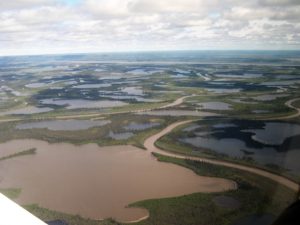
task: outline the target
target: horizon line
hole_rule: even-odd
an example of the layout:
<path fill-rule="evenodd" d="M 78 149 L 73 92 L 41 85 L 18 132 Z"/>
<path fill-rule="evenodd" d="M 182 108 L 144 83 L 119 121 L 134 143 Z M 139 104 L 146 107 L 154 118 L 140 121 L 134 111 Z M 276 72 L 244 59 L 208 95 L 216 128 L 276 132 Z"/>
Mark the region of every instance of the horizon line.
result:
<path fill-rule="evenodd" d="M 193 50 L 185 49 L 171 49 L 169 50 L 134 50 L 114 51 L 110 51 L 84 52 L 68 52 L 48 53 L 31 53 L 21 54 L 23 53 L 17 54 L 1 54 L 0 52 L 0 57 L 7 57 L 28 56 L 49 56 L 70 55 L 74 55 L 95 54 L 105 54 L 124 53 L 128 53 L 132 54 L 137 53 L 145 53 L 166 52 L 300 52 L 300 49 L 248 49 L 197 49 Z"/>

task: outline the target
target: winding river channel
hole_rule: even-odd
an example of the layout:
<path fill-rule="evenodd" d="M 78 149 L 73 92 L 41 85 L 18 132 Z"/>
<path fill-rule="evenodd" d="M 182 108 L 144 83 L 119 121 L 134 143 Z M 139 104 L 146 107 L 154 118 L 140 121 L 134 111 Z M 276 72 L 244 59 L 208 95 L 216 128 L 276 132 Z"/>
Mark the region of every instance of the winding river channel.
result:
<path fill-rule="evenodd" d="M 144 142 L 147 152 L 131 145 L 100 147 L 95 144 L 76 145 L 65 143 L 50 144 L 46 142 L 33 139 L 13 140 L 0 144 L 0 153 L 2 157 L 32 148 L 37 148 L 36 154 L 23 156 L 0 161 L 0 188 L 21 188 L 22 192 L 15 202 L 21 204 L 27 204 L 36 203 L 43 207 L 62 212 L 81 215 L 81 216 L 99 220 L 111 217 L 119 221 L 128 222 L 147 218 L 149 212 L 145 209 L 127 207 L 130 203 L 147 199 L 171 197 L 200 192 L 219 192 L 236 189 L 236 182 L 227 179 L 199 176 L 190 170 L 173 164 L 159 162 L 152 156 L 153 152 L 179 158 L 187 158 L 185 156 L 163 151 L 155 146 L 155 142 L 160 138 L 177 127 L 193 120 L 187 120 L 174 123 L 148 138 Z M 284 177 L 259 169 L 218 160 L 193 157 L 187 157 L 192 159 L 243 170 L 270 178 L 296 191 L 298 190 L 298 184 Z M 165 107 L 170 107 L 180 104 L 187 97 L 183 97 Z M 296 99 L 285 103 L 288 107 L 296 109 L 298 113 L 293 116 L 299 115 L 299 110 L 291 105 Z"/>

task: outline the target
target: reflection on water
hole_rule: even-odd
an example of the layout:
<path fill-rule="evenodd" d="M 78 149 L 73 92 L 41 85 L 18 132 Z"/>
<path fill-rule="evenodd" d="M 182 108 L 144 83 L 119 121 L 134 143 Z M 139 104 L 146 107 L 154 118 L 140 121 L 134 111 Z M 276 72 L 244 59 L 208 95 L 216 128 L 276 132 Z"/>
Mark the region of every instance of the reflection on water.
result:
<path fill-rule="evenodd" d="M 23 129 L 42 128 L 46 128 L 50 130 L 82 130 L 98 126 L 103 126 L 111 122 L 112 121 L 106 120 L 93 121 L 91 120 L 77 120 L 71 119 L 73 120 L 51 120 L 35 122 L 25 123 L 19 124 L 15 127 L 18 129 Z"/>
<path fill-rule="evenodd" d="M 192 138 L 187 138 L 181 139 L 181 141 L 203 149 L 207 149 L 212 150 L 218 153 L 227 155 L 234 158 L 243 158 L 246 153 L 252 152 L 251 157 L 257 162 L 263 165 L 268 164 L 275 164 L 288 169 L 293 173 L 298 174 L 300 173 L 300 165 L 298 160 L 300 157 L 300 150 L 291 150 L 287 152 L 277 152 L 274 148 L 270 147 L 264 147 L 259 149 L 247 147 L 243 140 L 226 138 L 218 140 L 213 138 L 201 137 L 194 137 Z"/>
<path fill-rule="evenodd" d="M 252 123 L 250 121 L 242 120 L 242 121 L 230 123 L 228 122 L 220 122 L 210 125 L 210 129 L 203 128 L 203 129 L 196 128 L 193 130 L 183 130 L 186 132 L 193 132 L 193 136 L 182 137 L 179 141 L 198 147 L 198 151 L 202 149 L 211 150 L 215 152 L 229 156 L 233 158 L 242 158 L 246 157 L 253 160 L 262 165 L 271 164 L 275 164 L 283 168 L 290 170 L 290 173 L 296 174 L 300 174 L 300 165 L 298 161 L 300 157 L 300 148 L 297 144 L 297 136 L 294 135 L 300 135 L 300 125 L 280 122 L 256 122 L 263 125 Z M 257 127 L 257 129 L 244 129 L 240 127 L 246 127 L 247 126 Z M 290 142 L 285 142 L 288 138 L 293 138 L 288 141 Z"/>
<path fill-rule="evenodd" d="M 147 70 L 143 68 L 137 68 L 139 69 L 134 69 L 126 72 L 128 73 L 136 75 L 150 75 L 154 73 L 159 73 L 165 71 L 162 69 L 157 68 L 151 69 L 149 69 Z"/>
<path fill-rule="evenodd" d="M 127 105 L 127 103 L 120 101 L 105 101 L 107 100 L 100 101 L 96 101 L 77 99 L 73 99 L 69 100 L 65 99 L 44 99 L 39 102 L 43 104 L 57 105 L 62 106 L 66 106 L 67 109 L 89 108 L 100 108 L 117 107 Z"/>
<path fill-rule="evenodd" d="M 156 99 L 151 99 L 137 96 L 133 95 L 114 95 L 100 94 L 101 97 L 110 98 L 110 99 L 123 100 L 135 100 L 139 102 L 159 102 L 162 100 Z M 101 93 L 103 93 L 102 91 Z"/>
<path fill-rule="evenodd" d="M 158 126 L 161 124 L 159 123 L 141 123 L 131 122 L 131 123 L 124 127 L 124 129 L 129 130 L 134 130 L 132 131 L 137 130 L 135 131 L 143 130 Z"/>
<path fill-rule="evenodd" d="M 300 133 L 300 125 L 296 124 L 287 123 L 273 122 L 266 122 L 264 127 L 261 129 L 248 129 L 243 131 L 247 132 L 251 132 L 256 133 L 251 137 L 256 141 L 258 141 L 264 144 L 277 145 L 279 145 L 283 143 L 286 138 L 291 137 L 295 135 L 299 135 Z"/>
<path fill-rule="evenodd" d="M 300 84 L 300 80 L 285 80 L 283 81 L 272 81 L 262 82 L 261 85 L 272 86 L 287 86 L 291 85 Z"/>
<path fill-rule="evenodd" d="M 211 127 L 216 128 L 226 128 L 233 127 L 237 127 L 235 124 L 231 123 L 219 123 L 214 125 Z"/>
<path fill-rule="evenodd" d="M 203 102 L 205 103 L 201 103 L 197 104 L 202 108 L 204 109 L 215 110 L 231 110 L 231 105 L 227 103 L 221 102 Z"/>
<path fill-rule="evenodd" d="M 144 92 L 142 88 L 140 87 L 125 87 L 121 89 L 121 91 L 127 93 L 129 95 L 138 95 L 143 96 L 144 94 Z"/>
<path fill-rule="evenodd" d="M 207 91 L 212 92 L 217 94 L 230 93 L 237 93 L 241 91 L 243 90 L 239 88 L 233 88 L 229 89 L 228 87 L 228 89 L 220 88 L 203 88 Z"/>
<path fill-rule="evenodd" d="M 110 84 L 105 84 L 101 83 L 103 84 L 84 84 L 75 86 L 72 88 L 83 89 L 91 89 L 96 88 L 109 87 L 112 85 Z"/>
<path fill-rule="evenodd" d="M 29 83 L 31 84 L 26 84 L 25 87 L 30 88 L 38 88 L 45 87 L 49 84 L 45 83 Z"/>

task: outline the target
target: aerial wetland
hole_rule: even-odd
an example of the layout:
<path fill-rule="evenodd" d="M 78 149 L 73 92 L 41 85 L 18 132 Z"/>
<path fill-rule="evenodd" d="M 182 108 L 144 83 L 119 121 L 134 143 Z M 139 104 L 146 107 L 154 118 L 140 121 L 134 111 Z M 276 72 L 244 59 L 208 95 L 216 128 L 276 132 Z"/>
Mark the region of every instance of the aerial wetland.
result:
<path fill-rule="evenodd" d="M 182 137 L 177 137 L 179 141 L 195 146 L 200 151 L 204 149 L 234 158 L 243 158 L 247 160 L 254 160 L 258 163 L 264 165 L 276 165 L 279 167 L 289 170 L 290 173 L 299 174 L 300 168 L 298 161 L 300 156 L 299 145 L 300 125 L 283 122 L 270 122 L 242 120 L 230 121 L 221 119 L 216 121 L 206 121 L 207 127 L 196 127 L 192 125 L 184 129 L 185 133 Z"/>
<path fill-rule="evenodd" d="M 56 144 L 49 144 L 45 141 L 31 140 L 16 140 L 0 144 L 0 148 L 4 151 L 7 149 L 17 151 L 21 144 L 23 149 L 37 148 L 36 154 L 4 161 L 0 164 L 1 168 L 0 172 L 1 188 L 17 187 L 22 188 L 22 193 L 16 201 L 21 204 L 37 203 L 44 207 L 95 219 L 115 218 L 119 221 L 134 221 L 149 215 L 145 209 L 133 208 L 126 208 L 127 205 L 139 200 L 177 196 L 200 192 L 220 192 L 235 188 L 235 182 L 226 179 L 218 178 L 202 177 L 187 169 L 175 165 L 158 162 L 150 153 L 132 146 L 99 147 L 95 144 L 90 144 L 79 146 L 64 143 Z"/>
<path fill-rule="evenodd" d="M 300 82 L 299 53 L 273 54 L 251 52 L 246 54 L 242 52 L 210 54 L 198 52 L 161 54 L 148 53 L 76 55 L 33 57 L 20 57 L 0 58 L 0 191 L 45 221 L 60 219 L 66 220 L 70 225 L 114 225 L 125 222 L 141 224 L 234 225 L 261 224 L 268 225 L 294 200 L 300 178 L 300 103 Z"/>

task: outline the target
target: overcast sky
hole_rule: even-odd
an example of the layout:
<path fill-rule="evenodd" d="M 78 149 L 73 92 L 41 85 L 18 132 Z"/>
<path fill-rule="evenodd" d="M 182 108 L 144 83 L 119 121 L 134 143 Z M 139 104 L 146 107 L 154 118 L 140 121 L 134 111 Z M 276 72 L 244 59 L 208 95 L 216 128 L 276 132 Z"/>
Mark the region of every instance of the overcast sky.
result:
<path fill-rule="evenodd" d="M 291 49 L 289 50 L 300 49 L 300 0 L 167 0 L 8 0 L 0 2 L 0 55 L 28 54 L 93 52 L 114 51 L 167 50 L 248 49 Z"/>

